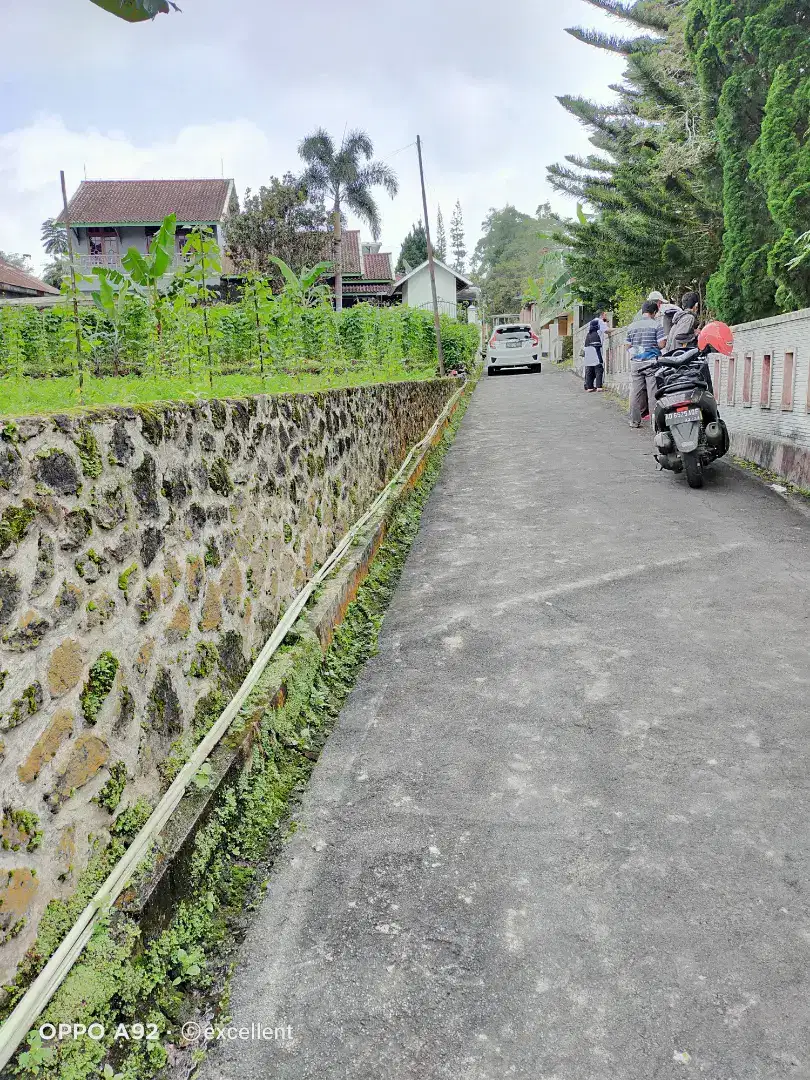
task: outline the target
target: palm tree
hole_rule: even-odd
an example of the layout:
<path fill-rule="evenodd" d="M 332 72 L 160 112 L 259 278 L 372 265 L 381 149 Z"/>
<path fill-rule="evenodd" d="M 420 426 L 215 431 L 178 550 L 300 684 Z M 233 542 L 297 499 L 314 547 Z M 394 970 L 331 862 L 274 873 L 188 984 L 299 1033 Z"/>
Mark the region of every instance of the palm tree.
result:
<path fill-rule="evenodd" d="M 68 255 L 68 243 L 66 230 L 64 225 L 55 222 L 55 218 L 48 218 L 41 224 L 41 238 L 46 254 L 51 255 Z"/>
<path fill-rule="evenodd" d="M 299 153 L 307 165 L 301 181 L 308 191 L 328 198 L 332 201 L 334 226 L 332 243 L 335 280 L 335 309 L 342 310 L 342 206 L 367 223 L 375 240 L 380 236 L 381 222 L 377 204 L 371 192 L 371 187 L 382 185 L 392 198 L 398 193 L 398 181 L 392 169 L 384 163 L 371 161 L 374 146 L 366 132 L 357 130 L 347 133 L 337 153 L 333 140 L 324 129 L 319 129 L 300 143 Z"/>

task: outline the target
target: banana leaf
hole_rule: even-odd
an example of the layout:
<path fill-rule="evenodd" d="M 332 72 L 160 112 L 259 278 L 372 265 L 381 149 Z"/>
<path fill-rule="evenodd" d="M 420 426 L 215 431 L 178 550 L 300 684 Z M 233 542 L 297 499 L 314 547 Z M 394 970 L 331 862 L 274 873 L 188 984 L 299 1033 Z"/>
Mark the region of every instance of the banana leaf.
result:
<path fill-rule="evenodd" d="M 160 13 L 168 13 L 172 9 L 177 11 L 181 9 L 171 0 L 90 0 L 104 10 L 130 23 L 134 23 L 152 20 Z"/>

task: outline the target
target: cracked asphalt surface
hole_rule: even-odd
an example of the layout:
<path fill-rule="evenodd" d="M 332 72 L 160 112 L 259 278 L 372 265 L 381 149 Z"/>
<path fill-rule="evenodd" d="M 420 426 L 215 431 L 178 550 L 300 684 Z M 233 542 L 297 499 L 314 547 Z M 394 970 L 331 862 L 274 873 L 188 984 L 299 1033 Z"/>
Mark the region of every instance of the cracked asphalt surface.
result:
<path fill-rule="evenodd" d="M 314 773 L 300 816 L 243 946 L 231 988 L 233 1025 L 291 1026 L 292 1040 L 219 1042 L 200 1071 L 207 1080 L 343 1078 L 525 1080 L 765 1080 L 810 1078 L 807 731 L 810 699 L 810 523 L 765 486 L 723 462 L 713 468 L 701 492 L 654 468 L 649 433 L 630 430 L 615 404 L 583 392 L 568 372 L 482 379 L 447 458 L 381 632 L 379 655 L 367 664 Z"/>

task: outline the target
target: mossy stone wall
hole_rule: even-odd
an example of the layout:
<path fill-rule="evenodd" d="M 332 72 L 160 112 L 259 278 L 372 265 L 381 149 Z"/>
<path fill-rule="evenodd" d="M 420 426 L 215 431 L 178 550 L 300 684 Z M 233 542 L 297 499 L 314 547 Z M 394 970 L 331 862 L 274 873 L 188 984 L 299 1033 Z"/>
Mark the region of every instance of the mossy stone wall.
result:
<path fill-rule="evenodd" d="M 70 894 L 97 838 L 105 836 L 114 817 L 142 798 L 154 803 L 239 683 L 291 599 L 394 472 L 411 446 L 425 433 L 456 388 L 454 379 L 361 387 L 321 393 L 104 410 L 68 416 L 20 418 L 0 429 L 0 817 L 0 981 L 10 980 L 50 898 Z"/>

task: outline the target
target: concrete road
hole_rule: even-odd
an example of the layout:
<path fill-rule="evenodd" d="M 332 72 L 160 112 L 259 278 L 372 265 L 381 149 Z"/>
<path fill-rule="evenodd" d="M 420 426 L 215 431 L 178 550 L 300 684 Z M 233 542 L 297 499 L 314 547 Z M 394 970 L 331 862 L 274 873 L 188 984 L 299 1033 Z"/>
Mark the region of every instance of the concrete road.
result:
<path fill-rule="evenodd" d="M 769 490 L 728 466 L 716 466 L 703 491 L 689 491 L 684 479 L 654 471 L 649 433 L 629 430 L 617 407 L 598 395 L 584 395 L 571 374 L 554 371 L 482 380 L 443 470 L 383 628 L 380 652 L 367 666 L 316 769 L 297 830 L 271 880 L 233 978 L 232 1023 L 291 1027 L 292 1040 L 234 1042 L 211 1053 L 201 1073 L 206 1079 L 524 1080 L 768 1080 L 810 1078 L 810 923 L 808 919 L 808 720 L 810 716 L 810 523 Z"/>

